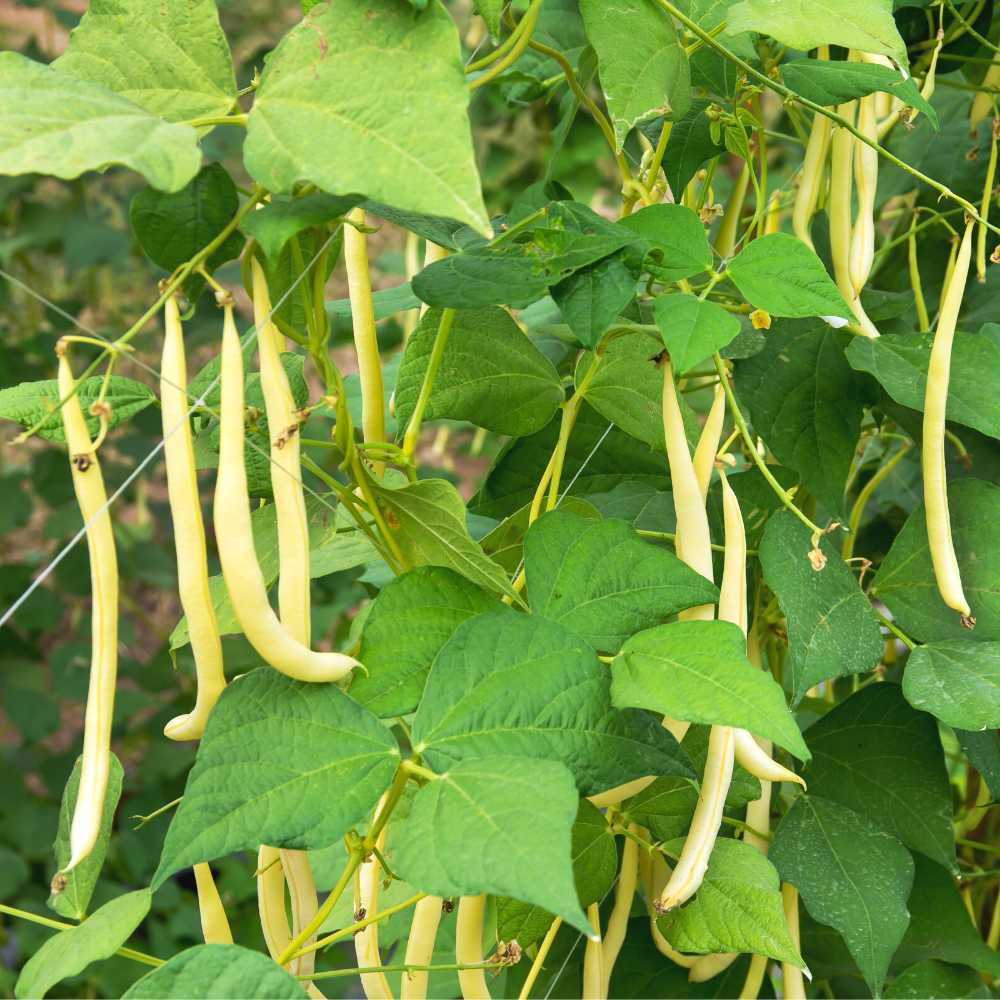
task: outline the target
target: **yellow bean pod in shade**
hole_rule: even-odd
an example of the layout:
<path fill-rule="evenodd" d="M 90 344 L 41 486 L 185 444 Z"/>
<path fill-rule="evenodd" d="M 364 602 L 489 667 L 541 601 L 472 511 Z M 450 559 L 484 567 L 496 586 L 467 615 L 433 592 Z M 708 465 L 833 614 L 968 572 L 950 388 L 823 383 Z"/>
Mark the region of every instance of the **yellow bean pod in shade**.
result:
<path fill-rule="evenodd" d="M 589 905 L 587 909 L 587 917 L 592 926 L 599 930 L 596 939 L 589 938 L 585 946 L 583 966 L 582 1000 L 602 1000 L 606 997 L 603 943 L 599 934 L 600 924 L 599 904 L 595 902 Z"/>
<path fill-rule="evenodd" d="M 172 740 L 195 740 L 201 738 L 209 714 L 226 685 L 221 641 L 209 587 L 205 535 L 190 427 L 190 405 L 187 392 L 187 372 L 182 325 L 176 297 L 170 295 L 164 306 L 165 333 L 161 361 L 160 391 L 167 485 L 178 571 L 178 588 L 181 605 L 187 618 L 189 637 L 196 668 L 197 692 L 195 704 L 191 712 L 171 719 L 164 728 L 164 734 Z"/>
<path fill-rule="evenodd" d="M 339 681 L 360 664 L 351 657 L 335 652 L 316 652 L 297 640 L 280 622 L 271 607 L 253 543 L 246 472 L 244 462 L 244 377 L 242 351 L 231 307 L 225 308 L 221 372 L 221 418 L 219 466 L 214 504 L 214 523 L 223 575 L 236 617 L 249 642 L 267 663 L 296 680 L 311 682 Z"/>
<path fill-rule="evenodd" d="M 382 877 L 380 863 L 377 855 L 373 853 L 359 868 L 355 882 L 355 912 L 369 915 L 378 912 L 379 885 Z M 378 944 L 379 923 L 374 922 L 356 933 L 354 939 L 355 951 L 359 968 L 380 968 L 382 964 Z M 368 1000 L 392 1000 L 392 993 L 387 978 L 382 971 L 360 973 L 362 987 Z M 381 850 L 384 844 L 385 830 L 378 838 L 377 847 Z"/>
<path fill-rule="evenodd" d="M 607 997 L 612 973 L 626 938 L 627 929 L 638 880 L 638 842 L 631 837 L 626 837 L 623 844 L 621 865 L 615 889 L 614 905 L 608 919 L 601 944 L 602 954 L 603 989 L 602 996 Z M 637 828 L 633 823 L 629 828 L 630 833 L 637 836 Z"/>
<path fill-rule="evenodd" d="M 848 263 L 848 271 L 855 296 L 859 296 L 871 272 L 875 254 L 875 213 L 878 176 L 878 154 L 876 149 L 856 139 L 854 155 L 855 182 L 857 213 L 851 236 L 851 244 Z M 871 94 L 858 99 L 857 129 L 873 142 L 877 142 L 877 122 L 875 110 L 875 95 Z"/>
<path fill-rule="evenodd" d="M 91 853 L 99 836 L 110 768 L 110 743 L 117 670 L 118 614 L 118 567 L 112 527 L 103 477 L 77 394 L 71 396 L 75 385 L 65 342 L 58 346 L 58 389 L 62 401 L 61 414 L 69 455 L 74 489 L 86 530 L 90 566 L 92 605 L 91 614 L 92 652 L 88 693 L 84 723 L 83 745 L 79 789 L 70 828 L 70 859 L 61 874 L 69 872 Z"/>
<path fill-rule="evenodd" d="M 947 480 L 945 464 L 945 424 L 953 340 L 971 261 L 973 224 L 970 220 L 966 226 L 950 279 L 944 291 L 929 362 L 924 402 L 922 460 L 922 466 L 927 535 L 937 587 L 944 603 L 957 612 L 963 625 L 971 629 L 976 624 L 963 589 L 960 571 L 953 542 L 947 492 Z"/>
<path fill-rule="evenodd" d="M 485 894 L 471 897 L 461 897 L 457 910 L 456 935 L 456 963 L 463 965 L 478 965 L 484 963 L 482 941 L 487 900 Z M 491 1000 L 484 969 L 465 969 L 457 972 L 463 1000 Z"/>
<path fill-rule="evenodd" d="M 424 896 L 415 906 L 403 962 L 407 965 L 428 965 L 432 963 L 437 933 L 442 914 L 443 899 L 438 896 Z M 408 971 L 403 973 L 401 978 L 400 995 L 401 1000 L 426 1000 L 429 973 L 425 971 Z"/>
<path fill-rule="evenodd" d="M 783 882 L 781 890 L 784 914 L 787 927 L 797 953 L 800 949 L 800 933 L 798 907 L 798 893 L 794 886 Z M 783 995 L 786 1000 L 806 1000 L 803 970 L 788 962 L 782 962 L 782 973 Z"/>
<path fill-rule="evenodd" d="M 673 948 L 660 931 L 657 925 L 657 913 L 653 905 L 669 876 L 669 869 L 662 855 L 656 851 L 651 852 L 644 850 L 639 852 L 638 861 L 639 874 L 647 904 L 651 939 L 658 951 L 678 966 L 690 969 L 695 963 L 699 956 L 686 955 Z M 642 838 L 648 840 L 648 831 L 641 831 Z"/>
<path fill-rule="evenodd" d="M 704 504 L 707 495 L 724 425 L 726 410 L 726 399 L 724 390 L 721 384 L 716 385 L 713 400 L 693 455 L 693 467 Z"/>
<path fill-rule="evenodd" d="M 700 956 L 690 968 L 688 976 L 689 981 L 698 983 L 708 981 L 720 974 L 732 965 L 739 957 L 739 953 L 734 952 L 730 953 L 711 953 Z"/>
<path fill-rule="evenodd" d="M 209 944 L 233 944 L 233 938 L 226 914 L 211 869 L 207 863 L 197 863 L 193 867 L 199 904 L 200 917 L 204 943 Z"/>

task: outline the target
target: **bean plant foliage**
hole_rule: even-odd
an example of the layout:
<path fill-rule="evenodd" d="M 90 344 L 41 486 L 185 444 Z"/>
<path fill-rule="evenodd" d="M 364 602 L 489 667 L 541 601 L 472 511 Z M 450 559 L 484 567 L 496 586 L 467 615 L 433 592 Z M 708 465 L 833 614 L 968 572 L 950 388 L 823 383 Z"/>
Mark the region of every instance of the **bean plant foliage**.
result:
<path fill-rule="evenodd" d="M 994 997 L 1000 973 L 1000 599 L 1000 340 L 997 173 L 1000 23 L 991 0 L 512 0 L 344 0 L 244 6 L 205 0 L 92 0 L 83 13 L 51 15 L 63 41 L 0 53 L 0 279 L 3 448 L 3 756 L 10 792 L 0 825 L 0 987 L 10 996 L 241 997 Z"/>

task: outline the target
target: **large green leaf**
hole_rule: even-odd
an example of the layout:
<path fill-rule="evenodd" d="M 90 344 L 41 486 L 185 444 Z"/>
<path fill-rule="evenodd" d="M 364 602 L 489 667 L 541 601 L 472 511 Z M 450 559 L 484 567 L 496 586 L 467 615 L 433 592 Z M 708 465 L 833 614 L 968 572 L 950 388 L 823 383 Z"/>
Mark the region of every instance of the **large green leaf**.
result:
<path fill-rule="evenodd" d="M 1000 642 L 974 642 L 963 638 L 919 646 L 910 654 L 903 677 L 903 693 L 914 708 L 928 712 L 957 729 L 980 730 L 1000 728 Z"/>
<path fill-rule="evenodd" d="M 954 965 L 935 960 L 927 960 L 911 966 L 896 977 L 884 994 L 887 1000 L 928 1000 L 933 997 L 945 1000 L 990 1000 L 992 995 L 977 972 L 967 966 Z"/>
<path fill-rule="evenodd" d="M 167 121 L 180 122 L 199 117 L 225 115 L 236 103 L 236 86 L 232 59 L 214 0 L 168 0 L 152 4 L 144 0 L 94 0 L 70 36 L 67 51 L 54 63 L 60 70 L 104 86 Z"/>
<path fill-rule="evenodd" d="M 423 418 L 464 420 L 497 433 L 520 437 L 537 432 L 550 421 L 566 397 L 554 365 L 534 346 L 507 312 L 495 306 L 480 310 L 456 310 Z M 396 418 L 401 426 L 407 425 L 419 397 L 441 320 L 442 310 L 430 309 L 407 341 L 396 384 L 395 399 Z"/>
<path fill-rule="evenodd" d="M 387 787 L 399 760 L 399 749 L 391 734 L 376 718 L 331 684 L 315 684 L 293 681 L 271 667 L 256 669 L 228 686 L 212 712 L 179 808 L 171 821 L 153 884 L 157 888 L 173 873 L 197 862 L 215 859 L 233 851 L 258 847 L 261 843 L 305 849 L 324 847 L 334 842 L 369 813 Z"/>
<path fill-rule="evenodd" d="M 963 752 L 979 772 L 981 777 L 986 783 L 994 799 L 1000 800 L 1000 733 L 996 730 L 976 731 L 956 730 L 956 734 Z"/>
<path fill-rule="evenodd" d="M 763 351 L 735 365 L 735 388 L 741 403 L 748 409 L 752 423 L 779 461 L 799 474 L 805 487 L 832 512 L 840 512 L 843 502 L 843 490 L 860 431 L 863 406 L 855 376 L 843 354 L 850 337 L 815 321 L 777 323 L 769 333 Z"/>
<path fill-rule="evenodd" d="M 28 959 L 17 981 L 14 995 L 19 999 L 44 997 L 47 991 L 61 980 L 79 974 L 93 962 L 112 957 L 131 935 L 149 912 L 151 900 L 150 889 L 142 889 L 116 898 L 101 907 L 82 923 L 50 938 Z"/>
<path fill-rule="evenodd" d="M 123 1000 L 180 1000 L 199 996 L 208 1000 L 306 1000 L 308 995 L 303 985 L 265 954 L 232 944 L 202 944 L 185 950 L 173 956 L 167 963 L 144 976 L 123 994 Z"/>
<path fill-rule="evenodd" d="M 563 491 L 576 496 L 605 492 L 626 481 L 665 489 L 669 480 L 664 451 L 654 452 L 585 403 L 579 412 L 569 443 L 563 468 Z M 553 420 L 546 428 L 534 435 L 514 441 L 499 454 L 471 508 L 474 512 L 492 517 L 503 517 L 530 503 L 557 440 L 560 420 Z"/>
<path fill-rule="evenodd" d="M 584 933 L 592 933 L 577 897 L 572 871 L 570 833 L 577 811 L 578 799 L 572 775 L 560 762 L 502 755 L 463 760 L 449 764 L 448 771 L 419 789 L 401 823 L 390 826 L 387 844 L 388 859 L 394 871 L 417 888 L 442 897 L 488 893 L 510 896 L 542 907 L 558 915 Z"/>
<path fill-rule="evenodd" d="M 794 236 L 784 233 L 775 233 L 755 239 L 727 264 L 727 272 L 748 302 L 774 316 L 787 318 L 836 317 L 846 320 L 852 319 L 852 313 L 815 252 Z"/>
<path fill-rule="evenodd" d="M 625 263 L 624 254 L 613 254 L 572 274 L 551 287 L 551 295 L 559 307 L 564 319 L 580 342 L 588 347 L 595 348 L 602 335 L 634 298 L 636 287 L 635 277 Z"/>
<path fill-rule="evenodd" d="M 334 222 L 364 199 L 357 195 L 336 196 L 320 192 L 316 192 L 304 196 L 289 198 L 276 197 L 244 218 L 240 227 L 255 239 L 268 259 L 273 262 L 277 262 L 290 239 L 304 230 L 322 226 Z M 376 319 L 380 318 L 376 308 Z"/>
<path fill-rule="evenodd" d="M 369 673 L 355 673 L 350 690 L 351 697 L 381 717 L 403 716 L 415 710 L 422 694 L 428 672 L 437 653 L 464 620 L 496 606 L 496 598 L 451 570 L 439 567 L 423 566 L 397 577 L 382 589 L 372 604 L 364 625 L 359 657 Z"/>
<path fill-rule="evenodd" d="M 657 778 L 647 787 L 624 803 L 622 809 L 626 819 L 647 828 L 656 840 L 665 842 L 687 834 L 698 799 L 698 789 L 693 782 L 676 776 Z"/>
<path fill-rule="evenodd" d="M 776 829 L 769 856 L 783 879 L 797 888 L 811 916 L 839 931 L 873 994 L 878 997 L 892 957 L 910 921 L 906 902 L 913 884 L 914 862 L 901 843 L 874 823 L 842 805 L 813 795 L 800 796 Z"/>
<path fill-rule="evenodd" d="M 178 191 L 190 181 L 202 164 L 197 132 L 189 126 L 169 123 L 101 85 L 84 80 L 55 67 L 34 62 L 14 51 L 0 53 L 0 175 L 42 173 L 65 179 L 73 179 L 90 170 L 101 170 L 114 165 L 123 165 L 141 173 L 152 186 L 165 191 Z"/>
<path fill-rule="evenodd" d="M 704 227 L 697 214 L 685 206 L 674 204 L 658 204 L 645 207 L 623 219 L 620 224 L 632 230 L 641 238 L 635 250 L 637 264 L 665 282 L 675 281 L 710 270 L 713 258 Z"/>
<path fill-rule="evenodd" d="M 730 8 L 726 35 L 749 31 L 770 35 L 785 46 L 806 51 L 822 44 L 833 44 L 862 51 L 884 54 L 896 60 L 904 68 L 907 64 L 906 48 L 892 17 L 892 5 L 884 0 L 784 0 L 780 3 L 770 0 L 743 0 Z"/>
<path fill-rule="evenodd" d="M 32 382 L 25 382 L 0 390 L 0 418 L 16 421 L 27 429 L 51 414 L 41 425 L 37 433 L 48 441 L 66 442 L 61 416 L 57 413 L 60 397 L 57 380 L 49 379 Z M 124 376 L 111 376 L 105 398 L 111 408 L 108 424 L 109 429 L 123 423 L 155 401 L 156 397 L 146 385 Z M 82 381 L 77 393 L 91 437 L 96 437 L 100 424 L 99 418 L 89 414 L 90 407 L 99 397 L 103 381 L 101 376 L 92 376 Z"/>
<path fill-rule="evenodd" d="M 414 293 L 424 302 L 432 306 L 462 309 L 474 309 L 501 304 L 522 307 L 542 296 L 549 284 L 557 283 L 573 271 L 550 272 L 516 246 L 477 246 L 434 262 L 413 277 L 412 286 Z"/>
<path fill-rule="evenodd" d="M 430 565 L 452 569 L 475 584 L 491 591 L 516 596 L 503 569 L 487 557 L 478 544 L 470 537 L 466 523 L 465 504 L 454 485 L 444 479 L 423 479 L 397 489 L 390 489 L 372 482 L 380 504 L 386 512 L 392 534 L 411 566 Z"/>
<path fill-rule="evenodd" d="M 954 834 L 952 828 L 952 801 L 943 752 L 934 718 L 915 710 L 905 700 L 898 685 L 885 683 L 865 687 L 832 710 L 806 731 L 806 741 L 814 757 L 804 775 L 812 793 L 840 803 L 887 829 L 908 846 L 951 868 L 954 863 Z"/>
<path fill-rule="evenodd" d="M 814 569 L 809 558 L 812 543 L 810 531 L 789 512 L 779 512 L 769 517 L 760 545 L 759 555 L 765 581 L 777 596 L 787 621 L 793 702 L 798 703 L 813 685 L 831 678 L 870 671 L 879 663 L 884 649 L 878 621 L 855 576 L 828 538 L 820 542 L 827 561 L 821 570 Z"/>
<path fill-rule="evenodd" d="M 1000 977 L 1000 953 L 988 947 L 970 917 L 955 882 L 945 869 L 918 854 L 913 856 L 915 864 L 915 877 L 908 903 L 911 916 L 909 927 L 895 956 L 895 962 L 901 967 L 929 959 L 959 963 L 988 972 L 995 978 Z"/>
<path fill-rule="evenodd" d="M 59 893 L 52 893 L 47 901 L 50 908 L 62 915 L 79 921 L 84 919 L 106 856 L 115 813 L 121 793 L 124 774 L 122 766 L 117 756 L 111 752 L 108 784 L 104 797 L 99 836 L 91 853 L 66 875 L 61 877 L 65 880 Z M 82 758 L 78 758 L 64 790 L 54 851 L 57 871 L 62 871 L 71 859 L 70 830 L 79 788 Z"/>
<path fill-rule="evenodd" d="M 976 334 L 959 334 L 953 342 L 948 388 L 947 416 L 949 420 L 975 429 L 994 438 L 1000 438 L 1000 324 L 987 324 Z M 906 333 L 872 339 L 858 337 L 848 346 L 847 359 L 854 368 L 872 374 L 896 402 L 915 410 L 923 411 L 927 371 L 933 337 L 933 333 Z"/>
<path fill-rule="evenodd" d="M 582 799 L 571 832 L 571 855 L 575 887 L 580 906 L 584 908 L 602 899 L 614 883 L 618 868 L 618 856 L 614 837 L 604 815 L 587 800 Z M 517 940 L 523 950 L 542 939 L 555 916 L 541 907 L 509 897 L 499 897 L 497 901 L 497 935 L 504 941 Z"/>
<path fill-rule="evenodd" d="M 337 194 L 360 193 L 406 210 L 454 218 L 484 233 L 490 231 L 473 154 L 467 111 L 468 99 L 456 26 L 442 5 L 435 1 L 419 14 L 398 0 L 381 3 L 334 0 L 314 7 L 269 56 L 249 118 L 244 154 L 248 171 L 271 191 L 288 192 L 298 181 L 311 181 L 322 190 Z"/>
<path fill-rule="evenodd" d="M 771 862 L 755 848 L 739 840 L 721 838 L 715 843 L 704 880 L 691 902 L 658 918 L 657 925 L 669 942 L 679 951 L 698 954 L 731 952 L 760 954 L 801 967 L 805 965 L 788 931 L 783 913 L 778 874 Z M 677 857 L 685 841 L 680 838 L 666 845 L 666 850 Z"/>
<path fill-rule="evenodd" d="M 170 273 L 185 263 L 210 242 L 231 222 L 239 207 L 239 197 L 235 184 L 221 164 L 213 163 L 202 168 L 194 179 L 179 192 L 165 193 L 148 188 L 136 194 L 129 206 L 129 219 L 132 230 L 147 256 L 160 267 Z M 238 256 L 245 240 L 239 232 L 231 234 L 206 262 L 206 267 L 210 272 L 226 261 Z"/>
<path fill-rule="evenodd" d="M 687 621 L 658 626 L 636 634 L 626 642 L 612 664 L 612 699 L 619 707 L 641 707 L 690 722 L 739 727 L 779 744 L 804 761 L 810 756 L 797 725 L 786 704 L 782 690 L 769 674 L 753 666 L 746 657 L 746 639 L 740 627 L 724 621 Z"/>
<path fill-rule="evenodd" d="M 741 326 L 738 318 L 717 304 L 686 293 L 659 296 L 655 301 L 654 316 L 669 354 L 676 375 L 684 375 L 725 347 L 740 333 Z"/>
<path fill-rule="evenodd" d="M 834 106 L 877 91 L 894 96 L 908 106 L 918 109 L 929 117 L 934 127 L 938 127 L 937 112 L 922 96 L 918 87 L 912 77 L 904 77 L 898 72 L 883 65 L 843 60 L 838 61 L 800 59 L 787 61 L 781 68 L 786 85 L 802 96 L 818 104 Z"/>
<path fill-rule="evenodd" d="M 696 98 L 687 113 L 674 123 L 663 162 L 664 172 L 672 191 L 682 191 L 700 167 L 710 159 L 726 152 L 720 137 L 716 136 L 713 129 L 714 122 L 705 114 L 712 102 Z M 707 31 L 720 22 L 716 20 Z M 708 261 L 710 265 L 712 259 L 710 255 Z"/>
<path fill-rule="evenodd" d="M 962 577 L 963 588 L 978 623 L 971 632 L 961 626 L 958 614 L 944 604 L 937 589 L 927 539 L 925 510 L 923 504 L 915 510 L 898 533 L 869 588 L 869 592 L 887 605 L 899 626 L 914 639 L 924 642 L 963 638 L 979 641 L 1000 641 L 1000 593 L 995 582 L 1000 576 L 1000 486 L 980 480 L 964 479 L 949 485 L 948 492 L 952 535 Z"/>
<path fill-rule="evenodd" d="M 686 55 L 678 40 L 671 18 L 655 5 L 644 0 L 620 0 L 612 5 L 600 0 L 581 0 L 580 8 L 589 41 L 596 51 L 602 87 L 620 151 L 631 128 L 641 122 L 664 115 L 682 116 L 690 105 L 690 72 Z"/>
<path fill-rule="evenodd" d="M 556 510 L 542 516 L 528 531 L 523 547 L 529 604 L 535 612 L 562 623 L 603 652 L 616 653 L 628 637 L 687 607 L 716 602 L 718 589 L 668 551 L 643 541 L 625 521 L 615 520 L 592 521 L 571 513 Z"/>
<path fill-rule="evenodd" d="M 560 624 L 504 608 L 463 622 L 436 657 L 413 723 L 413 744 L 435 770 L 444 771 L 456 760 L 501 754 L 560 760 L 570 768 L 582 793 L 589 795 L 648 774 L 694 775 L 681 749 L 656 720 L 642 712 L 618 712 L 611 703 L 609 674 L 588 644 Z"/>

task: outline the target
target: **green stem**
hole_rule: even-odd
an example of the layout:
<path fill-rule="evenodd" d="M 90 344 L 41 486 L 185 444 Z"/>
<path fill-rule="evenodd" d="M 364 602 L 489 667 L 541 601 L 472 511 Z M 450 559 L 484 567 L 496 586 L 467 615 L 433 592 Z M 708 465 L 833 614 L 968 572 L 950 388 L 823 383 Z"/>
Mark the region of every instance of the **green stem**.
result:
<path fill-rule="evenodd" d="M 750 457 L 786 509 L 795 515 L 802 524 L 808 528 L 813 535 L 823 535 L 823 530 L 810 519 L 794 504 L 790 493 L 781 486 L 758 451 L 731 387 L 723 359 L 717 352 L 714 356 L 715 365 L 727 399 L 727 404 L 735 424 L 741 435 Z"/>
<path fill-rule="evenodd" d="M 904 442 L 897 452 L 874 473 L 859 493 L 852 507 L 848 522 L 848 533 L 842 545 L 842 557 L 846 562 L 853 557 L 854 545 L 862 516 L 869 500 L 876 489 L 892 472 L 910 449 L 910 442 Z"/>
<path fill-rule="evenodd" d="M 187 120 L 181 123 L 195 128 L 206 127 L 210 127 L 222 125 L 237 125 L 245 128 L 247 124 L 248 118 L 248 114 L 234 114 L 236 115 L 213 116 L 206 116 Z"/>
<path fill-rule="evenodd" d="M 433 346 L 428 361 L 418 398 L 404 436 L 403 445 L 403 453 L 408 458 L 412 458 L 419 438 L 423 417 L 429 403 L 435 379 L 441 363 L 454 320 L 455 310 L 451 308 L 445 308 L 442 312 Z"/>
<path fill-rule="evenodd" d="M 656 3 L 707 44 L 725 58 L 741 68 L 746 75 L 784 97 L 788 101 L 797 103 L 817 114 L 821 114 L 839 126 L 848 130 L 854 137 L 915 178 L 962 207 L 973 220 L 984 224 L 993 232 L 1000 234 L 1000 228 L 984 220 L 973 204 L 953 191 L 945 185 L 908 164 L 879 143 L 863 134 L 851 123 L 835 112 L 800 95 L 786 86 L 765 75 L 713 38 L 681 10 L 668 0 L 655 0 Z"/>
<path fill-rule="evenodd" d="M 490 82 L 513 64 L 527 48 L 536 25 L 541 7 L 541 0 L 532 0 L 531 4 L 516 28 L 517 39 L 508 52 L 495 62 L 480 76 L 470 82 L 469 89 L 473 91 Z"/>
<path fill-rule="evenodd" d="M 902 631 L 888 618 L 876 610 L 876 614 L 881 624 L 885 626 L 888 630 L 905 644 L 911 651 L 916 648 L 917 643 Z"/>
<path fill-rule="evenodd" d="M 304 954 L 321 949 L 336 942 L 353 936 L 360 931 L 374 923 L 380 922 L 400 912 L 413 906 L 428 894 L 422 892 L 418 892 L 407 899 L 370 916 L 346 926 L 335 932 L 314 942 L 296 953 L 296 958 Z"/>
<path fill-rule="evenodd" d="M 38 915 L 31 912 L 0 904 L 0 913 L 8 915 L 60 931 L 69 931 L 79 926 Z M 122 947 L 114 953 L 151 967 L 158 967 L 164 964 L 164 960 L 158 958 L 130 948 Z"/>
<path fill-rule="evenodd" d="M 368 967 L 359 967 L 348 969 L 328 971 L 309 975 L 295 977 L 300 980 L 312 981 L 333 978 L 390 972 L 418 972 L 480 970 L 494 970 L 506 963 L 492 962 L 485 962 L 476 964 L 463 964 L 455 963 L 428 965 L 404 964 Z"/>

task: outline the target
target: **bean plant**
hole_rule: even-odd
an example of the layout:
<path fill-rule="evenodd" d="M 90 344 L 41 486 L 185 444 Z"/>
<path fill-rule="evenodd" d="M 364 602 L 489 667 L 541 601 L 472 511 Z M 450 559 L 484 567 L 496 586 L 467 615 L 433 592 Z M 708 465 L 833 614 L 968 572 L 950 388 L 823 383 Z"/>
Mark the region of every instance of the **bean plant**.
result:
<path fill-rule="evenodd" d="M 44 284 L 21 245 L 0 253 L 8 304 L 31 306 L 39 371 L 0 390 L 13 467 L 58 476 L 64 501 L 51 546 L 18 567 L 0 623 L 19 643 L 3 685 L 21 754 L 6 765 L 61 793 L 61 807 L 28 813 L 36 848 L 1 848 L 6 985 L 18 999 L 55 993 L 136 998 L 507 997 L 992 997 L 1000 970 L 1000 741 L 1000 315 L 995 310 L 1000 54 L 992 0 L 329 0 L 290 5 L 260 50 L 236 57 L 215 0 L 92 0 L 53 62 L 14 50 L 0 53 L 0 168 L 10 206 L 32 183 L 117 197 L 142 288 L 110 322 Z M 137 664 L 134 586 L 152 579 L 174 618 Z M 90 672 L 67 692 L 54 665 L 67 632 Z M 67 712 L 52 726 L 29 721 L 52 683 Z M 59 608 L 62 560 L 75 567 L 76 612 L 60 621 Z M 163 931 L 166 898 L 187 898 L 187 930 Z M 31 241 L 34 217 L 7 211 L 5 229 Z M 138 503 L 156 572 L 136 553 Z M 173 798 L 148 769 L 173 760 Z M 36 687 L 12 678 L 33 657 Z M 58 736 L 63 756 L 32 756 Z M 6 809 L 29 809 L 27 783 Z"/>

